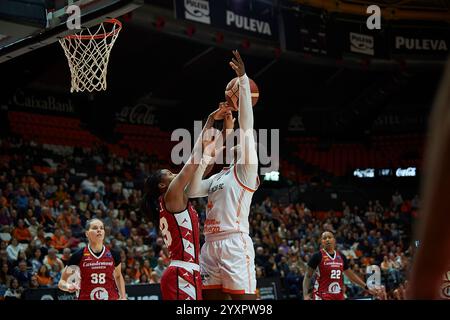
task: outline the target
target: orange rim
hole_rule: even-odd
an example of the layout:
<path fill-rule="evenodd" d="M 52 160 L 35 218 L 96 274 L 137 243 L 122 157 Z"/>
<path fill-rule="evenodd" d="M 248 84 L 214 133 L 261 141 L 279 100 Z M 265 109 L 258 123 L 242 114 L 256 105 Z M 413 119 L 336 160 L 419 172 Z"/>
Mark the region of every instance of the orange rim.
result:
<path fill-rule="evenodd" d="M 103 23 L 107 23 L 119 26 L 112 31 L 108 33 L 105 33 L 93 35 L 81 35 L 75 34 L 69 35 L 64 38 L 69 39 L 73 39 L 84 40 L 99 39 L 106 38 L 116 34 L 120 31 L 122 27 L 122 23 L 118 20 L 113 18 L 114 19 L 108 19 L 103 22 Z"/>

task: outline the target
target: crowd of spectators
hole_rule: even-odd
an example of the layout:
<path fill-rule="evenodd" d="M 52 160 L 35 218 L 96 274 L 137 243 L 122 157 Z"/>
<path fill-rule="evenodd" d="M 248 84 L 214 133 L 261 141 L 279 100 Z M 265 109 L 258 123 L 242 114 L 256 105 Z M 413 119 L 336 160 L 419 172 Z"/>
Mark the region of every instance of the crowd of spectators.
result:
<path fill-rule="evenodd" d="M 105 243 L 120 253 L 125 284 L 159 283 L 162 274 L 170 262 L 168 251 L 157 229 L 139 209 L 142 195 L 141 187 L 146 174 L 164 165 L 156 157 L 133 152 L 125 159 L 109 153 L 107 149 L 100 147 L 59 152 L 34 143 L 12 138 L 0 139 L 0 298 L 20 298 L 24 290 L 42 287 L 55 287 L 71 254 L 85 245 L 84 229 L 87 220 L 95 217 L 103 220 L 105 227 Z M 399 192 L 390 199 L 370 201 L 365 208 L 353 207 L 343 201 L 341 207 L 325 212 L 313 212 L 303 203 L 280 204 L 277 200 L 270 197 L 259 203 L 253 205 L 250 216 L 251 234 L 254 240 L 256 256 L 257 277 L 280 277 L 285 298 L 302 299 L 302 283 L 306 264 L 312 253 L 319 249 L 319 238 L 322 231 L 329 230 L 334 232 L 339 250 L 349 258 L 351 268 L 364 279 L 366 266 L 374 264 L 380 266 L 387 299 L 403 299 L 406 274 L 411 262 L 412 249 L 409 244 L 408 231 L 419 204 L 417 197 L 409 201 L 403 200 Z M 346 280 L 346 294 L 348 298 L 360 297 L 364 295 L 360 288 L 353 286 Z M 205 200 L 197 199 L 192 202 L 201 216 L 205 219 Z"/>
<path fill-rule="evenodd" d="M 330 231 L 334 233 L 338 250 L 348 258 L 350 268 L 363 279 L 366 278 L 366 268 L 371 265 L 376 265 L 380 267 L 382 284 L 389 299 L 399 299 L 404 297 L 406 277 L 410 266 L 413 250 L 409 233 L 419 205 L 417 196 L 411 201 L 407 200 L 400 203 L 395 203 L 394 198 L 401 195 L 397 192 L 385 207 L 380 201 L 369 201 L 366 208 L 351 207 L 344 201 L 340 209 L 323 212 L 311 212 L 304 203 L 290 204 L 286 206 L 280 206 L 269 197 L 254 207 L 251 223 L 251 229 L 256 249 L 257 277 L 264 277 L 280 276 L 284 283 L 287 296 L 300 298 L 303 296 L 302 289 L 303 278 L 306 271 L 306 265 L 313 253 L 320 249 L 320 236 L 323 231 Z M 362 288 L 352 284 L 348 279 L 344 278 L 344 283 L 346 287 L 346 296 L 350 298 L 363 297 L 365 294 Z"/>

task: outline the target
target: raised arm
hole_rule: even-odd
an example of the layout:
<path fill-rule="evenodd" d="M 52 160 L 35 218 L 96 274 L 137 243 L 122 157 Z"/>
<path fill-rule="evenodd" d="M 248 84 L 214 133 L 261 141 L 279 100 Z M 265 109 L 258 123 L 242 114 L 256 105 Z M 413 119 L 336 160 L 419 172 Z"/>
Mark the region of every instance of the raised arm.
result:
<path fill-rule="evenodd" d="M 204 127 L 194 146 L 193 150 L 190 157 L 179 173 L 170 184 L 165 195 L 166 208 L 170 211 L 175 212 L 184 210 L 188 199 L 188 194 L 184 191 L 193 178 L 199 165 L 202 165 L 203 158 L 203 151 L 209 151 L 204 157 L 214 156 L 215 145 L 215 141 L 204 141 L 203 139 L 206 131 L 212 127 L 215 118 L 219 117 L 225 110 L 218 109 L 210 114 Z M 184 197 L 179 197 L 181 193 Z M 203 175 L 204 169 L 202 173 Z"/>
<path fill-rule="evenodd" d="M 203 178 L 211 171 L 214 164 L 215 157 L 211 157 L 204 154 L 195 173 L 192 179 L 186 189 L 186 193 L 189 198 L 195 198 L 204 197 L 208 195 L 208 191 L 211 184 L 215 176 L 214 175 L 207 179 Z M 231 113 L 231 109 L 226 102 L 221 102 L 217 110 L 211 114 L 209 120 L 212 119 L 211 121 L 224 119 L 224 130 L 222 133 L 222 138 L 223 142 L 224 142 L 228 133 L 227 130 L 232 130 L 234 122 L 234 120 Z M 223 147 L 216 144 L 215 146 L 223 150 Z M 206 125 L 204 130 L 207 130 Z"/>
<path fill-rule="evenodd" d="M 239 79 L 239 110 L 238 120 L 240 128 L 244 130 L 253 130 L 253 114 L 251 96 L 249 80 L 248 76 L 246 75 L 245 66 L 243 61 L 238 51 L 236 49 L 233 53 L 234 57 L 229 63 L 231 67 L 236 73 Z"/>
<path fill-rule="evenodd" d="M 314 269 L 313 269 L 309 266 L 307 266 L 305 274 L 303 281 L 303 294 L 304 300 L 311 300 L 311 296 L 309 292 L 310 291 L 311 279 L 314 273 Z"/>
<path fill-rule="evenodd" d="M 224 111 L 216 117 L 218 121 L 222 116 L 223 113 L 224 117 L 223 122 L 222 137 L 222 138 L 225 145 L 227 137 L 228 136 L 233 132 L 233 131 L 235 119 L 233 116 L 231 111 L 232 109 L 228 104 L 228 102 L 223 102 L 219 103 L 219 109 L 221 109 Z M 205 171 L 202 176 L 203 180 L 208 175 L 212 170 L 214 166 L 214 163 L 212 163 L 207 166 Z"/>
<path fill-rule="evenodd" d="M 238 166 L 236 167 L 238 172 L 239 178 L 246 186 L 250 186 L 252 188 L 256 187 L 258 160 L 255 141 L 253 133 L 254 125 L 253 111 L 249 78 L 246 74 L 244 63 L 238 51 L 233 51 L 234 57 L 230 63 L 230 65 L 236 73 L 239 78 L 239 100 L 238 121 L 240 129 L 240 145 L 242 149 L 240 157 L 237 162 Z"/>

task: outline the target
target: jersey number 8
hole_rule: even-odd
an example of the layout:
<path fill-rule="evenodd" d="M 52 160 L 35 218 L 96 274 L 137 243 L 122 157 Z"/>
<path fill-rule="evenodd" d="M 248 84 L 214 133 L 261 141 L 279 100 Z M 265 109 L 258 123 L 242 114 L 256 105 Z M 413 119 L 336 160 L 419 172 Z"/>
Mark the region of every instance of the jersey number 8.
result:
<path fill-rule="evenodd" d="M 160 226 L 161 232 L 165 241 L 165 242 L 168 247 L 170 246 L 172 242 L 172 238 L 170 233 L 168 229 L 168 222 L 166 218 L 164 217 L 160 219 Z"/>

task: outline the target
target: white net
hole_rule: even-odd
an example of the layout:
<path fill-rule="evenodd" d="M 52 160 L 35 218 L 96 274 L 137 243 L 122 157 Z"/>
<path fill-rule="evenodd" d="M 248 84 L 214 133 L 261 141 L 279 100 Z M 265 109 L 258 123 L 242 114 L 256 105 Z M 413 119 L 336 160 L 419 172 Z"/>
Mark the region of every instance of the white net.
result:
<path fill-rule="evenodd" d="M 117 38 L 122 26 L 119 20 L 113 19 L 108 19 L 93 30 L 85 29 L 76 34 L 67 36 L 59 40 L 60 43 L 63 48 L 69 64 L 71 75 L 71 92 L 81 92 L 86 91 L 90 92 L 97 91 L 106 90 L 107 86 L 106 76 L 108 63 L 111 50 Z"/>

